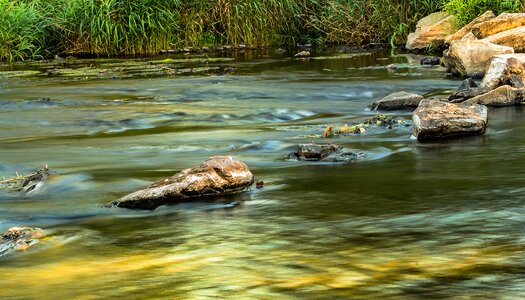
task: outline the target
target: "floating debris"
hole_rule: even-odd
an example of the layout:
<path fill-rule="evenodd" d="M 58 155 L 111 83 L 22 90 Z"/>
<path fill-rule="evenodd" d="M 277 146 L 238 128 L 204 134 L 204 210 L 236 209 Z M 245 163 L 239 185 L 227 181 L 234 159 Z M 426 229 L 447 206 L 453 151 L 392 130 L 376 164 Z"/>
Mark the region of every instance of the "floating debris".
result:
<path fill-rule="evenodd" d="M 26 175 L 21 175 L 17 172 L 15 177 L 9 178 L 4 178 L 0 179 L 0 190 L 4 190 L 10 192 L 29 192 L 35 189 L 39 183 L 43 182 L 51 175 L 51 171 L 49 169 L 47 165 L 42 169 L 40 169 L 33 173 Z"/>
<path fill-rule="evenodd" d="M 391 129 L 395 126 L 402 125 L 407 126 L 407 120 L 401 117 L 394 116 L 383 114 L 377 113 L 372 117 L 367 118 L 364 122 L 360 123 L 356 123 L 352 125 L 345 124 L 339 127 L 336 127 L 335 132 L 336 135 L 362 134 L 366 133 L 370 128 L 386 128 Z M 331 128 L 332 126 L 326 127 Z"/>

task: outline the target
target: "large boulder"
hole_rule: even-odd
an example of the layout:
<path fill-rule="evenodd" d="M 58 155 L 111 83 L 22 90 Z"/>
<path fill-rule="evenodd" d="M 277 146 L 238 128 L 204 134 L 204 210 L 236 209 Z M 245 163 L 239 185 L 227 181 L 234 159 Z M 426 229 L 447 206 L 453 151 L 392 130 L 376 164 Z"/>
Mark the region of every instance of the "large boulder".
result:
<path fill-rule="evenodd" d="M 38 242 L 40 238 L 44 237 L 45 234 L 43 230 L 39 228 L 23 227 L 12 227 L 0 235 L 0 256 L 2 256 L 18 250 L 24 250 L 30 247 Z"/>
<path fill-rule="evenodd" d="M 488 91 L 492 90 L 502 85 L 510 84 L 509 80 L 516 77 L 525 83 L 525 54 L 508 54 L 506 55 L 498 55 L 493 57 L 490 63 L 490 65 L 480 85 L 483 90 Z"/>
<path fill-rule="evenodd" d="M 446 37 L 445 42 L 446 44 L 450 45 L 452 42 L 460 40 L 471 31 L 472 27 L 477 24 L 484 22 L 493 18 L 496 17 L 494 13 L 492 11 L 488 11 L 483 14 L 479 16 L 456 32 Z"/>
<path fill-rule="evenodd" d="M 525 52 L 525 26 L 521 26 L 516 28 L 504 31 L 487 37 L 482 40 L 491 43 L 511 47 L 513 48 L 515 52 Z"/>
<path fill-rule="evenodd" d="M 219 196 L 239 192 L 244 190 L 252 185 L 254 181 L 253 175 L 245 164 L 229 156 L 213 156 L 208 159 L 199 165 L 191 168 L 185 169 L 169 178 L 158 181 L 145 188 L 127 195 L 111 203 L 110 205 L 124 208 L 145 209 L 154 209 L 158 206 L 180 202 L 200 197 Z"/>
<path fill-rule="evenodd" d="M 422 19 L 417 23 L 415 32 L 409 34 L 407 39 L 406 48 L 409 50 L 425 49 L 431 47 L 440 47 L 444 45 L 445 39 L 447 36 L 455 32 L 457 28 L 457 17 L 441 12 L 433 13 Z"/>
<path fill-rule="evenodd" d="M 443 61 L 445 66 L 455 75 L 459 76 L 482 77 L 485 73 L 489 65 L 491 58 L 496 55 L 514 53 L 514 49 L 510 47 L 493 44 L 487 41 L 479 40 L 471 33 L 468 33 L 462 40 L 458 41 L 452 42 L 449 49 L 444 52 Z"/>
<path fill-rule="evenodd" d="M 403 91 L 393 93 L 387 96 L 382 99 L 375 102 L 368 106 L 372 110 L 391 110 L 411 108 L 416 108 L 419 104 L 423 97 L 423 96 L 414 93 L 410 93 Z"/>
<path fill-rule="evenodd" d="M 473 25 L 471 30 L 474 35 L 479 38 L 483 38 L 511 29 L 525 25 L 525 13 L 503 13 L 498 16 L 490 19 L 484 22 Z"/>
<path fill-rule="evenodd" d="M 463 104 L 480 104 L 488 106 L 506 106 L 515 105 L 520 103 L 524 101 L 525 94 L 525 90 L 521 88 L 515 88 L 508 85 L 504 85 L 497 88 L 486 93 L 469 99 L 463 102 Z"/>
<path fill-rule="evenodd" d="M 482 105 L 475 104 L 471 105 L 449 103 L 435 100 L 430 100 L 424 99 L 413 113 L 413 133 L 417 139 L 421 141 L 430 139 L 441 138 L 464 135 L 472 135 L 484 133 L 487 123 L 487 107 Z"/>
<path fill-rule="evenodd" d="M 350 162 L 356 160 L 358 157 L 358 155 L 352 152 L 347 151 L 342 147 L 338 145 L 330 144 L 322 144 L 310 143 L 308 144 L 299 144 L 296 151 L 287 155 L 291 159 L 305 161 L 332 162 Z"/>

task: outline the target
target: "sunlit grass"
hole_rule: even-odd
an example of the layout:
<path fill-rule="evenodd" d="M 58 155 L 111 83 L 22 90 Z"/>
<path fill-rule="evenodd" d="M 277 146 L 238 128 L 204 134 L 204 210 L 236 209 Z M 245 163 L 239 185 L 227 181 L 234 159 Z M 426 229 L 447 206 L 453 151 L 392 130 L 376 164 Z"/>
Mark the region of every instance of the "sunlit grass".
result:
<path fill-rule="evenodd" d="M 132 0 L 0 0 L 0 60 L 18 60 L 55 54 L 122 55 L 151 54 L 162 50 L 230 44 L 244 44 L 250 46 L 273 45 L 294 45 L 298 43 L 323 44 L 327 43 L 348 44 L 362 44 L 374 42 L 390 42 L 393 46 L 403 43 L 408 33 L 419 19 L 428 14 L 443 9 L 458 15 L 463 24 L 490 8 L 497 13 L 504 11 L 514 12 L 524 8 L 520 0 L 306 0 Z"/>

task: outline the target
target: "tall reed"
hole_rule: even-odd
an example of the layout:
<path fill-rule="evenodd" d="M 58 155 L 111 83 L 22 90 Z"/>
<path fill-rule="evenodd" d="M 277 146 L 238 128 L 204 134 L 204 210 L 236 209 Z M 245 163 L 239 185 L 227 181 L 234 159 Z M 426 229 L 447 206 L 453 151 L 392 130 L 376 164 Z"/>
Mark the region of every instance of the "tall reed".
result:
<path fill-rule="evenodd" d="M 48 19 L 46 19 L 39 1 L 0 0 L 0 59 L 5 59 L 9 61 L 16 60 L 22 60 L 28 58 L 38 58 L 45 54 L 46 42 L 46 29 L 49 23 Z"/>
<path fill-rule="evenodd" d="M 328 43 L 361 44 L 373 42 L 389 42 L 393 45 L 402 43 L 417 21 L 427 14 L 443 9 L 458 15 L 462 22 L 466 22 L 488 9 L 492 9 L 497 13 L 504 11 L 517 11 L 524 8 L 519 0 L 219 0 L 0 0 L 0 59 L 22 59 L 60 53 L 101 55 L 150 54 L 165 49 L 222 44 L 273 45 L 294 45 L 298 43 Z"/>

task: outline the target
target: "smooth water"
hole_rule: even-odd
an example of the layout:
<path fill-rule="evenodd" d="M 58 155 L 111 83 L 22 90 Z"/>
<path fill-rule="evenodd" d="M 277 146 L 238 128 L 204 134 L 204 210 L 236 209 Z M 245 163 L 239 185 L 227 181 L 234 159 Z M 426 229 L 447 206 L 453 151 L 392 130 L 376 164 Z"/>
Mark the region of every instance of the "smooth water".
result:
<path fill-rule="evenodd" d="M 50 232 L 46 240 L 26 250 L 0 259 L 0 299 L 127 299 L 142 298 L 200 299 L 217 298 L 251 299 L 446 298 L 525 298 L 525 167 L 525 137 L 524 110 L 515 107 L 490 110 L 488 131 L 484 135 L 423 144 L 411 139 L 411 128 L 373 129 L 361 135 L 341 136 L 332 141 L 367 156 L 353 164 L 320 164 L 289 161 L 286 157 L 300 142 L 325 142 L 318 138 L 325 127 L 361 122 L 374 113 L 363 110 L 369 103 L 392 92 L 404 90 L 439 97 L 453 91 L 460 82 L 445 77 L 444 69 L 418 66 L 418 57 L 380 52 L 338 55 L 323 52 L 321 59 L 292 59 L 287 55 L 255 52 L 225 59 L 103 60 L 5 65 L 0 68 L 0 177 L 29 172 L 47 165 L 58 173 L 40 189 L 26 196 L 5 192 L 0 194 L 0 232 L 12 226 L 38 226 Z M 256 177 L 264 180 L 266 187 L 231 197 L 161 207 L 151 212 L 102 207 L 107 203 L 146 184 L 194 165 L 214 154 L 229 154 L 247 163 Z M 411 112 L 396 113 L 410 120 Z M 398 69 L 386 68 L 393 63 Z"/>

